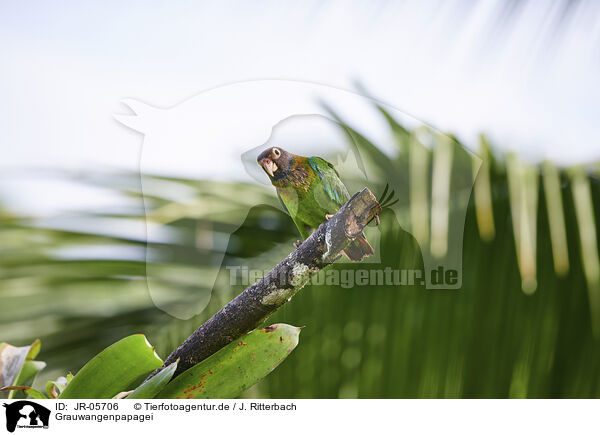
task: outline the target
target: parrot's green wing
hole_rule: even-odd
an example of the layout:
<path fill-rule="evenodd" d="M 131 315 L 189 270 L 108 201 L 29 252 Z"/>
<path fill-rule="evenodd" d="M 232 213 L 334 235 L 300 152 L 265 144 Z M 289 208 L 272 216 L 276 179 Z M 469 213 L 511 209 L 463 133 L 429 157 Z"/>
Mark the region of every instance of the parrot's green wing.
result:
<path fill-rule="evenodd" d="M 281 204 L 284 210 L 289 214 L 291 214 L 290 213 L 283 200 L 279 192 L 279 191 L 276 190 L 277 197 L 278 197 Z"/>
<path fill-rule="evenodd" d="M 294 208 L 293 213 L 289 210 L 284 201 L 279 191 L 277 189 L 277 195 L 284 210 L 289 214 L 299 231 L 302 238 L 305 239 L 310 235 L 310 231 L 306 228 L 305 224 L 301 222 L 296 218 L 297 206 L 292 208 Z"/>
<path fill-rule="evenodd" d="M 347 188 L 346 188 L 332 164 L 319 157 L 309 157 L 308 161 L 310 165 L 320 177 L 324 189 L 328 197 L 339 206 L 341 206 L 347 202 L 350 198 Z"/>

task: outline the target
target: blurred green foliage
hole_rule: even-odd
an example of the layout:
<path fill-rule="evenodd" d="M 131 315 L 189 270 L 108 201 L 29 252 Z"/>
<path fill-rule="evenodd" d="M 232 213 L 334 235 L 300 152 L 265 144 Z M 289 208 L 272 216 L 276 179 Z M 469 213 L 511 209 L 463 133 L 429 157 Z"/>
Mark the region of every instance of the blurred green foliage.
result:
<path fill-rule="evenodd" d="M 469 191 L 463 246 L 463 283 L 461 290 L 427 290 L 422 286 L 363 286 L 346 289 L 339 286 L 308 286 L 268 321 L 305 325 L 302 343 L 278 369 L 246 394 L 262 397 L 351 398 L 409 398 L 600 397 L 600 345 L 593 332 L 590 302 L 595 282 L 593 257 L 586 260 L 592 265 L 584 271 L 584 256 L 594 254 L 580 242 L 591 234 L 580 234 L 582 219 L 572 196 L 572 177 L 559 170 L 565 233 L 568 241 L 568 270 L 559 277 L 555 270 L 543 182 L 536 185 L 534 270 L 537 287 L 527 295 L 523 290 L 523 256 L 518 259 L 506 165 L 501 157 L 484 148 L 482 152 L 488 175 L 490 207 L 482 211 Z M 70 371 L 75 372 L 91 357 L 118 339 L 133 333 L 145 333 L 163 358 L 198 326 L 244 288 L 230 285 L 227 264 L 268 270 L 290 252 L 297 237 L 293 223 L 280 209 L 273 190 L 263 186 L 155 177 L 142 196 L 137 174 L 93 174 L 76 181 L 113 190 L 129 200 L 130 207 L 124 211 L 77 217 L 87 230 L 63 229 L 0 210 L 0 339 L 15 344 L 25 344 L 40 336 L 45 345 L 41 357 L 49 365 L 39 383 Z M 405 230 L 410 222 L 410 154 L 424 128 L 408 130 L 381 108 L 399 146 L 395 155 L 386 154 L 364 136 L 346 125 L 349 140 L 359 149 L 369 175 L 367 187 L 379 194 L 389 183 L 400 200 L 393 211 L 385 208 L 381 216 L 381 264 L 334 264 L 332 268 L 368 268 L 423 269 L 422 251 L 414 236 Z M 155 307 L 145 281 L 147 252 L 162 285 L 162 304 L 195 304 L 200 297 L 209 303 L 202 313 L 188 320 L 174 319 Z M 196 247 L 207 237 L 215 237 L 233 232 L 215 287 L 205 293 L 198 270 L 211 266 L 211 256 Z M 162 241 L 96 229 L 143 225 L 147 213 L 170 230 Z M 591 196 L 580 195 L 598 217 L 600 190 L 597 179 L 584 175 Z M 219 213 L 203 214 L 202 199 L 232 198 Z M 102 246 L 119 255 L 101 259 L 78 254 Z M 353 192 L 364 186 L 364 178 L 342 173 L 345 182 Z M 172 192 L 180 189 L 195 198 L 194 204 L 173 201 Z M 244 224 L 237 230 L 228 217 L 233 213 L 247 213 Z M 458 146 L 453 164 L 466 164 L 468 153 Z M 598 220 L 592 219 L 594 243 L 597 250 Z M 443 137 L 431 132 L 432 150 Z"/>

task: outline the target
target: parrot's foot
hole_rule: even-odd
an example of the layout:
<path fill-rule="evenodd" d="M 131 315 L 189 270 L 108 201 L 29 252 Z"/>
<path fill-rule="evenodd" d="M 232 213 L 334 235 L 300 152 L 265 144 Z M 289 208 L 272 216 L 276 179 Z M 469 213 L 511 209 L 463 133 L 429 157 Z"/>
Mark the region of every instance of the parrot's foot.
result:
<path fill-rule="evenodd" d="M 375 219 L 374 217 L 376 224 L 376 225 L 380 225 L 380 220 L 378 215 L 375 215 Z"/>
<path fill-rule="evenodd" d="M 294 248 L 298 248 L 302 243 L 302 241 L 301 240 L 297 240 L 297 241 L 293 243 Z"/>
<path fill-rule="evenodd" d="M 332 214 L 326 214 L 325 216 L 326 220 L 328 220 L 335 215 Z"/>

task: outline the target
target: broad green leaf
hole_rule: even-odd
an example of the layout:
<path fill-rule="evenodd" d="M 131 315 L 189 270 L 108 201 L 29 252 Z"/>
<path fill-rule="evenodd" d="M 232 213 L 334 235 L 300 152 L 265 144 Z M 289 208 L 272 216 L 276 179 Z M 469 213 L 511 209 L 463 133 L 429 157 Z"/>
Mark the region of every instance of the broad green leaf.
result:
<path fill-rule="evenodd" d="M 6 343 L 0 343 L 0 387 L 12 386 L 23 366 L 31 346 L 20 347 L 16 347 Z M 8 393 L 3 393 L 0 398 L 4 398 L 8 397 Z"/>
<path fill-rule="evenodd" d="M 7 386 L 9 387 L 4 387 L 0 389 L 0 391 L 6 392 L 4 391 L 10 392 L 19 391 L 25 393 L 30 396 L 34 399 L 47 399 L 47 397 L 42 393 L 37 390 L 27 386 Z"/>
<path fill-rule="evenodd" d="M 266 376 L 284 360 L 298 344 L 300 329 L 286 324 L 276 324 L 269 327 L 255 330 L 240 338 L 178 376 L 165 387 L 156 397 L 161 398 L 199 398 L 203 399 L 216 398 L 224 399 L 237 397 L 242 392 Z"/>
<path fill-rule="evenodd" d="M 37 390 L 33 388 L 28 388 L 26 391 L 26 393 L 34 399 L 47 399 L 47 398 L 44 394 Z"/>
<path fill-rule="evenodd" d="M 152 371 L 162 366 L 162 361 L 155 352 L 153 348 L 142 334 L 137 334 L 125 338 L 108 347 L 89 361 L 73 378 L 60 396 L 60 399 L 87 398 L 110 399 L 120 392 L 128 390 L 136 381 L 140 382 Z"/>
<path fill-rule="evenodd" d="M 150 379 L 139 386 L 130 394 L 125 398 L 130 399 L 151 399 L 155 397 L 171 379 L 176 370 L 179 359 L 177 361 L 164 368 L 157 374 Z"/>
<path fill-rule="evenodd" d="M 14 384 L 17 385 L 27 385 L 29 386 L 35 377 L 40 371 L 46 367 L 46 363 L 42 361 L 26 360 L 22 367 L 22 368 Z"/>
<path fill-rule="evenodd" d="M 46 367 L 46 363 L 42 361 L 28 360 L 26 359 L 15 381 L 14 380 L 14 385 L 19 386 L 25 386 L 29 387 L 32 385 L 36 375 L 43 369 Z M 9 394 L 8 398 L 11 399 L 21 398 L 25 398 L 25 394 L 19 394 L 19 390 L 12 390 Z"/>
<path fill-rule="evenodd" d="M 20 348 L 20 357 L 22 357 L 22 353 L 27 350 L 24 362 L 22 364 L 18 373 L 12 382 L 12 385 L 30 387 L 32 384 L 34 379 L 38 372 L 42 370 L 47 365 L 43 362 L 39 361 L 32 361 L 39 354 L 41 347 L 41 341 L 37 338 L 31 345 Z M 22 390 L 14 389 L 8 393 L 8 399 L 27 398 L 26 394 Z"/>
<path fill-rule="evenodd" d="M 28 353 L 26 357 L 26 359 L 31 360 L 35 359 L 39 353 L 41 349 L 41 341 L 38 337 L 30 346 L 30 348 Z"/>

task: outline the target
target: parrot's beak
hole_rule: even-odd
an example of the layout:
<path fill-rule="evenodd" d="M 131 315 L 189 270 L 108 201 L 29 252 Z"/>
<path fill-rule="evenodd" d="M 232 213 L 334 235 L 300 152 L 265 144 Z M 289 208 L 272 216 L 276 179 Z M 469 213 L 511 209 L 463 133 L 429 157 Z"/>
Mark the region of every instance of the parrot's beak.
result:
<path fill-rule="evenodd" d="M 273 177 L 278 168 L 276 164 L 270 159 L 268 158 L 263 158 L 259 163 L 268 174 L 272 177 Z"/>

